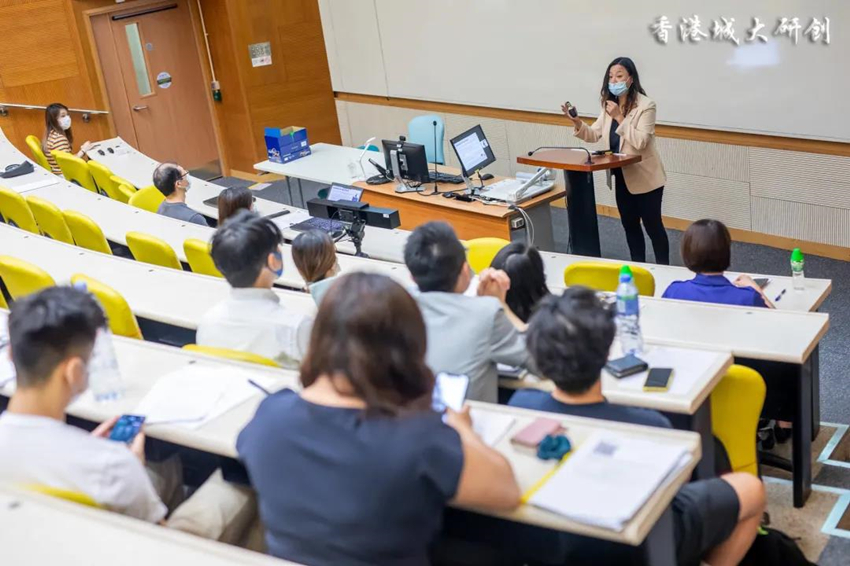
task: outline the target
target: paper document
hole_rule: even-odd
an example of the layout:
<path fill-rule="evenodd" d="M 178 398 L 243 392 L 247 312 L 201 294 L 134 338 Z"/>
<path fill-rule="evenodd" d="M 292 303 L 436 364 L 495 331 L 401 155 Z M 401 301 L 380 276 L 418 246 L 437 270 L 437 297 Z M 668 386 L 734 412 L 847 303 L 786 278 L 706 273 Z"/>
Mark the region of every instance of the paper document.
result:
<path fill-rule="evenodd" d="M 45 187 L 54 185 L 59 183 L 59 179 L 51 174 L 51 178 L 44 178 L 34 181 L 23 183 L 8 182 L 17 179 L 25 180 L 26 179 L 31 178 L 31 175 L 25 175 L 20 177 L 11 179 L 2 179 L 2 182 L 9 188 L 19 193 L 23 193 Z"/>
<path fill-rule="evenodd" d="M 579 522 L 619 531 L 635 516 L 649 498 L 675 470 L 687 462 L 689 452 L 680 444 L 668 444 L 605 432 L 600 432 L 593 435 L 579 446 L 576 451 L 530 499 L 529 504 L 557 513 Z"/>
<path fill-rule="evenodd" d="M 506 434 L 512 427 L 516 420 L 512 415 L 504 414 L 496 412 L 483 410 L 478 408 L 472 408 L 470 414 L 473 425 L 473 429 L 487 445 L 492 447 L 499 443 Z"/>
<path fill-rule="evenodd" d="M 189 428 L 197 428 L 232 409 L 254 396 L 262 395 L 261 391 L 248 383 L 247 378 L 250 377 L 265 387 L 273 387 L 271 380 L 266 377 L 234 368 L 221 368 L 195 364 L 187 366 L 160 378 L 138 405 L 134 414 L 146 415 L 148 425 L 165 424 L 175 424 Z"/>

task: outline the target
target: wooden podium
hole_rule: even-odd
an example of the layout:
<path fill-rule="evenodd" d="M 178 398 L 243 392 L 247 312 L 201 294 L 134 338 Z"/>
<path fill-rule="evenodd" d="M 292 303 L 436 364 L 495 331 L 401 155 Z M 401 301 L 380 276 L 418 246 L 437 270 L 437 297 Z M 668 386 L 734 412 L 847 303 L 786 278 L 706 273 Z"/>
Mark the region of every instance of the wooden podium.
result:
<path fill-rule="evenodd" d="M 569 224 L 570 252 L 577 255 L 601 257 L 593 176 L 594 171 L 613 169 L 642 161 L 639 155 L 620 155 L 610 154 L 599 156 L 592 156 L 588 163 L 588 153 L 581 150 L 557 149 L 537 152 L 531 156 L 517 158 L 518 163 L 528 165 L 563 170 L 565 175 L 567 204 Z"/>

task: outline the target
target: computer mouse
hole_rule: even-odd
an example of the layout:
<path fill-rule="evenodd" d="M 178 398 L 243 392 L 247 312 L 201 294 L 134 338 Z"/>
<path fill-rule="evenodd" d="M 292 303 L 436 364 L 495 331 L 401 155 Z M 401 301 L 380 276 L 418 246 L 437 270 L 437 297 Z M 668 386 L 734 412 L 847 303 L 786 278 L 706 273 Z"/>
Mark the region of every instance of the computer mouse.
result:
<path fill-rule="evenodd" d="M 493 179 L 495 177 L 491 174 L 488 173 L 481 176 L 481 179 L 484 180 L 484 181 Z"/>
<path fill-rule="evenodd" d="M 102 150 L 98 150 L 98 153 L 102 156 L 106 155 L 104 154 L 106 153 Z"/>
<path fill-rule="evenodd" d="M 107 149 L 107 150 L 110 154 L 114 154 L 114 149 L 110 147 L 110 148 Z"/>

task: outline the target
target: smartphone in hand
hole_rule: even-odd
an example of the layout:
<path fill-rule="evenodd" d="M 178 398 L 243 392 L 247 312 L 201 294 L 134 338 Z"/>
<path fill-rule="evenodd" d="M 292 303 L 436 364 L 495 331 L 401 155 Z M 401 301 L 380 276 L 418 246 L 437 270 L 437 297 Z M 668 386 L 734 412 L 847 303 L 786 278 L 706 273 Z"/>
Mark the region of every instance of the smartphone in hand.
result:
<path fill-rule="evenodd" d="M 109 437 L 110 440 L 130 444 L 140 431 L 145 421 L 145 417 L 138 415 L 129 415 L 125 414 L 120 417 L 113 427 Z"/>

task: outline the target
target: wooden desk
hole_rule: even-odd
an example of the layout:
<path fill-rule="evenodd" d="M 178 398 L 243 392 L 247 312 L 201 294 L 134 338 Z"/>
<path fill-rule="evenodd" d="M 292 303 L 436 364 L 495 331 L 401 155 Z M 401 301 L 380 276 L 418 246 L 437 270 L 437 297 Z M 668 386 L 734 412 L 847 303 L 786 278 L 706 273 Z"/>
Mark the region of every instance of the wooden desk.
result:
<path fill-rule="evenodd" d="M 11 565 L 34 565 L 61 564 L 65 566 L 146 566 L 170 564 L 216 566 L 282 566 L 293 563 L 231 545 L 221 543 L 111 512 L 84 506 L 45 495 L 22 491 L 5 486 L 0 488 L 0 522 L 2 529 L 4 563 Z"/>

